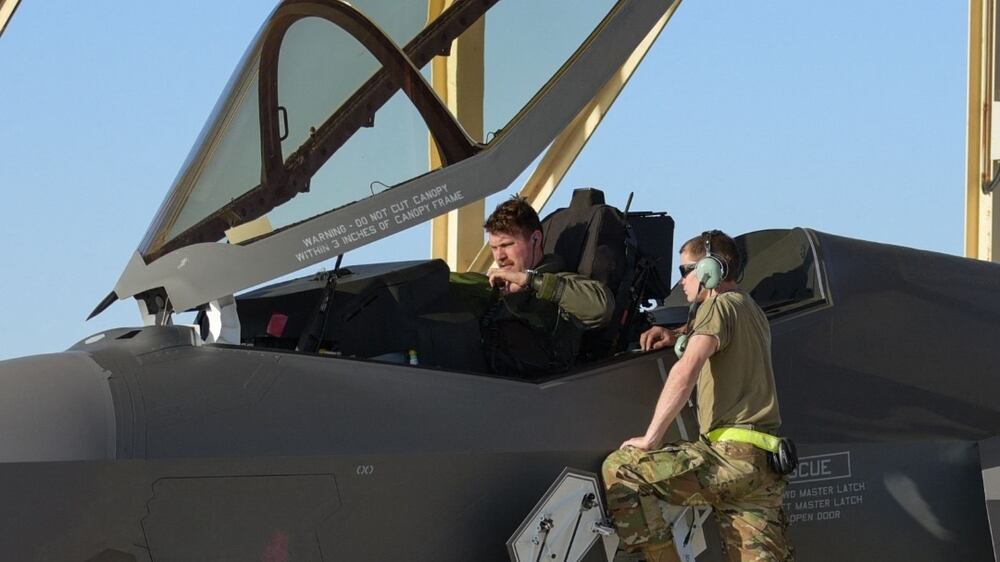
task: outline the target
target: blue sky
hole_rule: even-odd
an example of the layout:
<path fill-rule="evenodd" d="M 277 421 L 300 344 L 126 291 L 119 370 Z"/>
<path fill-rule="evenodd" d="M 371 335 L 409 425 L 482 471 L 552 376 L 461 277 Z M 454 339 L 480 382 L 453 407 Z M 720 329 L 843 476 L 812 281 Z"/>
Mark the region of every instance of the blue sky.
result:
<path fill-rule="evenodd" d="M 757 229 L 803 226 L 847 236 L 961 255 L 963 241 L 967 9 L 966 2 L 888 1 L 799 2 L 788 0 L 749 3 L 686 0 L 566 179 L 549 209 L 564 204 L 572 187 L 593 185 L 606 189 L 610 202 L 623 205 L 629 191 L 636 193 L 633 209 L 666 210 L 676 218 L 678 240 L 710 227 L 736 234 Z M 0 41 L 0 191 L 2 202 L 0 261 L 0 359 L 63 350 L 91 333 L 140 322 L 133 301 L 119 302 L 90 323 L 83 319 L 116 283 L 247 44 L 275 4 L 272 0 L 141 2 L 24 0 Z M 428 231 L 422 226 L 344 257 L 346 263 L 427 257 Z"/>

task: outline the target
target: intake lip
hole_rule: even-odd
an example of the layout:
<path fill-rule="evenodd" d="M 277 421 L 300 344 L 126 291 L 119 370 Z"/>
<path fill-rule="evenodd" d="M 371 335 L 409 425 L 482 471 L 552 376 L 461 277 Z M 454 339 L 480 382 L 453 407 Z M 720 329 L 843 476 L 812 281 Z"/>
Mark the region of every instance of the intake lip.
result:
<path fill-rule="evenodd" d="M 99 366 L 88 353 L 71 351 L 0 361 L 0 462 L 30 462 L 100 460 L 114 459 L 116 454 L 116 424 L 112 397 L 108 379 L 110 374 Z"/>

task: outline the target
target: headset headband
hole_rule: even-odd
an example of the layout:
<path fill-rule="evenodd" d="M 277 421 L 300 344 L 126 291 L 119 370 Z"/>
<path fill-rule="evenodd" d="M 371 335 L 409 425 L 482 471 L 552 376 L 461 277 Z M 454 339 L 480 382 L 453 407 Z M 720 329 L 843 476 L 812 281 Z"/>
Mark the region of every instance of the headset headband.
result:
<path fill-rule="evenodd" d="M 702 239 L 705 249 L 706 257 L 713 257 L 714 255 L 712 251 L 712 237 L 723 234 L 721 231 L 715 229 L 711 230 L 702 232 Z M 724 264 L 722 265 L 726 266 L 729 264 Z M 716 257 L 717 260 L 721 258 Z"/>

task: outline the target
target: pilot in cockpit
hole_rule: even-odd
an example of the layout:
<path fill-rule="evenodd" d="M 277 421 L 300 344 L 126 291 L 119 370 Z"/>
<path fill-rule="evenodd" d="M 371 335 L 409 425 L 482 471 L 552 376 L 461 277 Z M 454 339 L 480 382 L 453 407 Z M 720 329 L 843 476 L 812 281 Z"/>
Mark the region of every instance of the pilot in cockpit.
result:
<path fill-rule="evenodd" d="M 498 205 L 484 224 L 496 266 L 485 275 L 473 273 L 452 274 L 452 284 L 462 286 L 464 296 L 478 312 L 487 365 L 494 373 L 517 376 L 537 376 L 564 371 L 571 367 L 579 353 L 581 340 L 585 331 L 606 326 L 614 313 L 614 296 L 605 284 L 568 270 L 564 261 L 556 254 L 543 254 L 542 225 L 536 212 L 524 198 L 515 197 Z"/>

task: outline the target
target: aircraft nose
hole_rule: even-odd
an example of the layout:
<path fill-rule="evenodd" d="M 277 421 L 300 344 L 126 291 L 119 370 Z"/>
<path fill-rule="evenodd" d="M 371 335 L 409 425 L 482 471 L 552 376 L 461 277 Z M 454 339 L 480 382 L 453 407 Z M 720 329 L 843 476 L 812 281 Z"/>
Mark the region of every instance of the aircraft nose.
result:
<path fill-rule="evenodd" d="M 0 361 L 0 462 L 30 462 L 113 459 L 115 455 L 115 415 L 108 378 L 110 374 L 100 367 L 86 352 L 65 352 Z"/>

